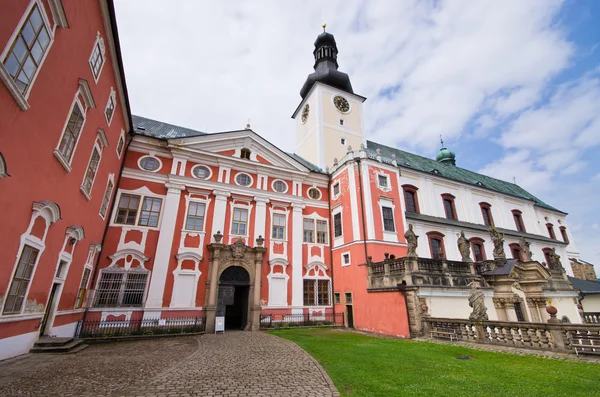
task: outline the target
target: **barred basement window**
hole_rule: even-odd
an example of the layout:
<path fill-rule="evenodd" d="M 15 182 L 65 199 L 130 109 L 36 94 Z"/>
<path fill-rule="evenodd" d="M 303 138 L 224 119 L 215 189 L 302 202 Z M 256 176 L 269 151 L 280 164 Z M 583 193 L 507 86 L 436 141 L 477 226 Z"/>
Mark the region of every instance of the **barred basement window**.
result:
<path fill-rule="evenodd" d="M 143 306 L 148 276 L 148 271 L 144 270 L 117 270 L 102 270 L 94 303 L 94 307 L 139 307 Z"/>
<path fill-rule="evenodd" d="M 11 77 L 14 81 L 21 94 L 25 95 L 32 82 L 50 43 L 50 37 L 42 18 L 38 5 L 35 4 L 18 34 L 11 48 L 3 62 L 4 66 Z"/>
<path fill-rule="evenodd" d="M 395 232 L 395 228 L 392 208 L 386 207 L 382 207 L 382 211 L 384 228 L 385 231 L 394 232 Z"/>
<path fill-rule="evenodd" d="M 143 203 L 138 224 L 140 226 L 145 226 L 154 227 L 158 226 L 160 212 L 162 201 L 162 199 L 158 198 L 149 197 L 145 197 Z"/>
<path fill-rule="evenodd" d="M 316 280 L 303 280 L 304 300 L 303 299 L 305 307 L 306 306 L 315 305 L 315 292 Z"/>
<path fill-rule="evenodd" d="M 333 221 L 334 219 L 334 237 L 337 237 L 335 238 L 342 236 L 342 224 L 341 213 L 336 213 L 334 216 Z"/>
<path fill-rule="evenodd" d="M 38 250 L 25 244 L 22 252 L 11 284 L 7 294 L 3 312 L 3 314 L 17 314 L 21 312 L 28 287 L 36 262 L 40 250 Z"/>
<path fill-rule="evenodd" d="M 186 224 L 185 228 L 188 230 L 202 231 L 204 224 L 205 204 L 203 203 L 190 202 L 186 219 Z"/>
<path fill-rule="evenodd" d="M 303 280 L 304 298 L 304 306 L 326 306 L 330 305 L 330 280 L 322 280 L 307 279 Z"/>

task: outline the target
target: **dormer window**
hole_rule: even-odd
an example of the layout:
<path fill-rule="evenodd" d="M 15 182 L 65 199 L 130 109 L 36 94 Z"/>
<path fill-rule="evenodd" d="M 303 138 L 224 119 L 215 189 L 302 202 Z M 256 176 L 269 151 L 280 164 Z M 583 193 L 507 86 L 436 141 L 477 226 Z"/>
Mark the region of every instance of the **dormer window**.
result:
<path fill-rule="evenodd" d="M 243 159 L 250 160 L 251 151 L 249 149 L 245 148 L 242 148 L 240 154 L 240 158 Z"/>

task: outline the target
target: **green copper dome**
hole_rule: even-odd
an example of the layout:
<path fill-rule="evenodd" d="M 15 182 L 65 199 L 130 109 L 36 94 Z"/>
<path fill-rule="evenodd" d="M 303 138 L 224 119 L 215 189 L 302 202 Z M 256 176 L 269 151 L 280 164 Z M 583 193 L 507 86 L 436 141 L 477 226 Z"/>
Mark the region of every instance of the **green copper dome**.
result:
<path fill-rule="evenodd" d="M 438 153 L 436 157 L 436 160 L 441 163 L 448 164 L 456 165 L 455 162 L 455 153 L 452 151 L 444 147 L 442 147 Z"/>

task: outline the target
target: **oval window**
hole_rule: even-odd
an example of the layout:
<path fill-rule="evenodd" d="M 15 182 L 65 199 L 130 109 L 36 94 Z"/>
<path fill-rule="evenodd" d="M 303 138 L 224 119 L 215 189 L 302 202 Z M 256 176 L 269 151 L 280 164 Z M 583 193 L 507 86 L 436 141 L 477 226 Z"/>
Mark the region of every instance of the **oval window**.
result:
<path fill-rule="evenodd" d="M 314 187 L 313 187 L 308 190 L 308 196 L 312 199 L 318 200 L 321 198 L 321 194 L 320 190 Z"/>
<path fill-rule="evenodd" d="M 245 186 L 250 186 L 252 183 L 252 179 L 249 175 L 241 173 L 236 176 L 236 181 L 238 185 Z"/>
<path fill-rule="evenodd" d="M 280 180 L 276 180 L 273 184 L 273 189 L 278 192 L 283 193 L 287 191 L 287 185 L 284 181 Z"/>
<path fill-rule="evenodd" d="M 192 170 L 193 176 L 200 179 L 208 179 L 211 173 L 209 168 L 205 166 L 195 166 Z"/>
<path fill-rule="evenodd" d="M 140 160 L 140 167 L 145 170 L 150 171 L 155 171 L 159 169 L 160 167 L 160 163 L 158 159 L 153 157 L 145 157 Z"/>

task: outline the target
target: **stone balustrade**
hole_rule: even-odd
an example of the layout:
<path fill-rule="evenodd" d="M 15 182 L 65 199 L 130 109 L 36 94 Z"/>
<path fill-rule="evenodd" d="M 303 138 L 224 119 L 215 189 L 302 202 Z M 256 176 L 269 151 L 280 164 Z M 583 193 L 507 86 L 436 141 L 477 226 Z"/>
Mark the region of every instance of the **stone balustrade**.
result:
<path fill-rule="evenodd" d="M 423 317 L 423 334 L 428 336 L 431 330 L 441 330 L 455 332 L 457 339 L 469 342 L 500 345 L 509 347 L 567 352 L 573 353 L 575 346 L 581 347 L 585 346 L 588 350 L 600 351 L 600 325 L 578 324 L 546 323 L 513 322 L 495 321 L 485 321 L 479 322 L 461 319 Z"/>
<path fill-rule="evenodd" d="M 600 324 L 600 312 L 584 312 L 583 315 L 584 322 L 587 324 Z"/>

